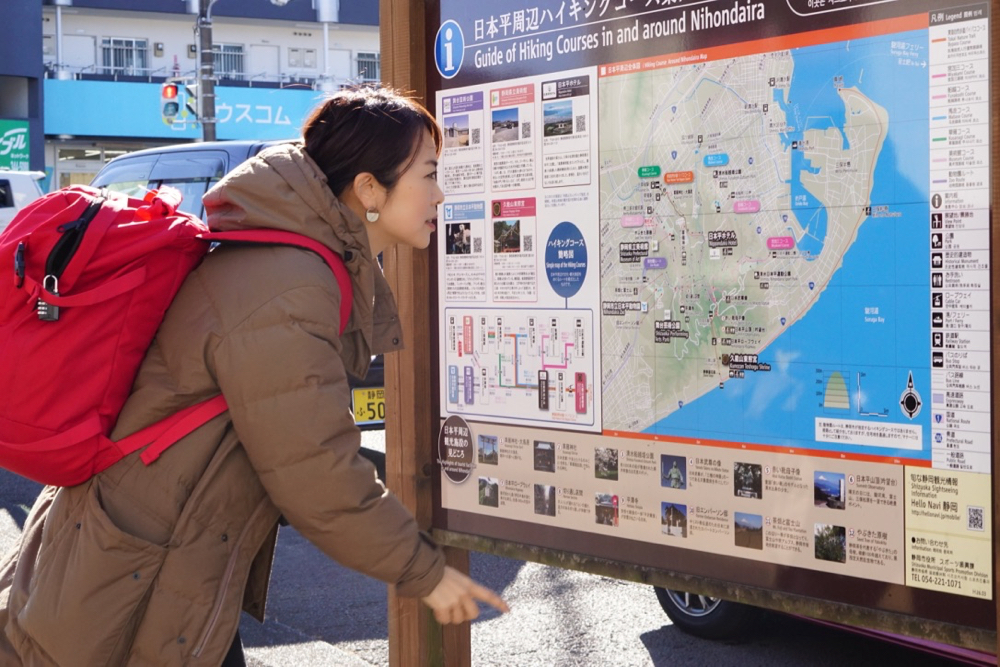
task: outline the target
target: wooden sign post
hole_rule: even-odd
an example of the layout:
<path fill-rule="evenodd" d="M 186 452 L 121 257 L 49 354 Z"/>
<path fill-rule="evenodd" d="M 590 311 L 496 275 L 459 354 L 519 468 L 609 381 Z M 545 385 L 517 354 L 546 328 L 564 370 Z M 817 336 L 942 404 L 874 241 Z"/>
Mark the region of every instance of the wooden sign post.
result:
<path fill-rule="evenodd" d="M 405 338 L 405 349 L 385 358 L 387 485 L 415 515 L 422 529 L 429 530 L 431 526 L 433 455 L 437 426 L 433 408 L 431 379 L 434 344 L 431 334 L 433 288 L 430 278 L 429 250 L 415 251 L 409 248 L 394 247 L 383 255 L 387 278 L 396 297 Z M 388 609 L 390 666 L 397 667 L 440 665 L 455 667 L 471 664 L 470 624 L 443 628 L 437 624 L 428 608 L 418 600 L 398 598 L 390 588 Z M 418 0 L 380 0 L 381 77 L 383 82 L 427 102 L 424 21 L 425 3 Z M 468 551 L 449 548 L 447 554 L 449 565 L 468 573 Z"/>

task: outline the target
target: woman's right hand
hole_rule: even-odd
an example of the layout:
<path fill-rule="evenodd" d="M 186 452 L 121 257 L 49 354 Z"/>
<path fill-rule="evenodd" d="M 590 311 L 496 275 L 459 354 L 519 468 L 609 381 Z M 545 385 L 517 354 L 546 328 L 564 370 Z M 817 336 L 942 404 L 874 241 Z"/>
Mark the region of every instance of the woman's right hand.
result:
<path fill-rule="evenodd" d="M 478 584 L 470 578 L 450 566 L 446 566 L 442 579 L 429 595 L 421 600 L 433 610 L 436 621 L 442 624 L 460 623 L 473 620 L 479 616 L 478 601 L 484 602 L 504 613 L 509 612 L 509 607 L 500 596 L 493 591 Z"/>

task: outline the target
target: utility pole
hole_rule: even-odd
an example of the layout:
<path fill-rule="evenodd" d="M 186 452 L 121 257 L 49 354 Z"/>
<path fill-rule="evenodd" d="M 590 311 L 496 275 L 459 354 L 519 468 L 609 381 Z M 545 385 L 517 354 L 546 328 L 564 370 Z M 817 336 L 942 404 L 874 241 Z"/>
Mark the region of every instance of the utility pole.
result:
<path fill-rule="evenodd" d="M 197 87 L 198 103 L 197 107 L 200 121 L 203 129 L 203 141 L 216 141 L 216 120 L 214 58 L 214 48 L 213 43 L 211 9 L 216 0 L 199 0 L 198 15 L 195 31 L 199 65 Z"/>
<path fill-rule="evenodd" d="M 188 14 L 197 14 L 197 20 L 194 28 L 197 58 L 199 64 L 197 81 L 198 115 L 203 128 L 203 141 L 213 141 L 217 140 L 216 131 L 215 77 L 214 67 L 215 63 L 215 55 L 213 43 L 211 10 L 217 0 L 185 0 Z M 280 7 L 285 5 L 291 0 L 270 0 L 271 4 Z M 55 0 L 58 5 L 72 0 Z"/>

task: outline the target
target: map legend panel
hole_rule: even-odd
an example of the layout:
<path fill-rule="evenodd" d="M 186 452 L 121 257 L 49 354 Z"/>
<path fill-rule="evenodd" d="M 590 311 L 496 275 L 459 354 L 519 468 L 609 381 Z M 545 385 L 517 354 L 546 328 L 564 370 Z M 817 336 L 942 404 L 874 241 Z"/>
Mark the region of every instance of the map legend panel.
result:
<path fill-rule="evenodd" d="M 989 68 L 989 35 L 985 4 L 957 12 L 931 12 L 929 29 L 930 217 L 931 359 L 932 463 L 938 469 L 987 473 L 991 472 L 990 369 L 989 102 L 987 73 Z"/>

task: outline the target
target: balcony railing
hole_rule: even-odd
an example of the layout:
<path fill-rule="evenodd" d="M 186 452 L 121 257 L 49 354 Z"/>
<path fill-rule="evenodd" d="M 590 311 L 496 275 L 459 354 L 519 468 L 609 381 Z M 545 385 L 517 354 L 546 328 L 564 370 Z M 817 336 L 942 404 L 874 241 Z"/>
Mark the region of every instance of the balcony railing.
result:
<path fill-rule="evenodd" d="M 153 68 L 115 67 L 106 67 L 92 64 L 85 66 L 64 66 L 62 71 L 70 73 L 69 79 L 84 80 L 161 83 L 169 78 L 181 78 L 196 81 L 198 74 L 197 70 L 178 71 L 165 67 Z M 317 81 L 316 77 L 293 74 L 275 74 L 266 72 L 250 73 L 235 71 L 215 71 L 215 78 L 216 85 L 225 86 L 274 88 L 314 88 Z M 46 78 L 57 78 L 57 67 L 53 62 L 49 62 L 44 65 Z"/>

